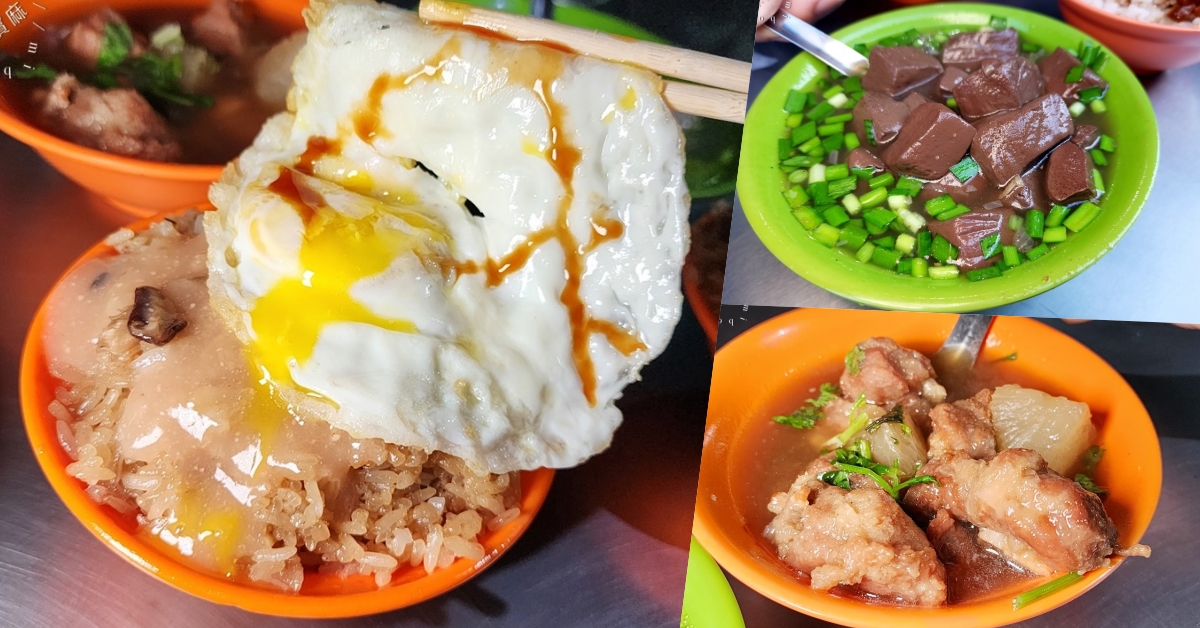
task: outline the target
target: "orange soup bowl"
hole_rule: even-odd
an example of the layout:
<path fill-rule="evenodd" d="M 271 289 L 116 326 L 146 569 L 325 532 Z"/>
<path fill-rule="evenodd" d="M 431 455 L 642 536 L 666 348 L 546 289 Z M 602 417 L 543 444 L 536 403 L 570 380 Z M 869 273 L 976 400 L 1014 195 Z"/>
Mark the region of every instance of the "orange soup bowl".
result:
<path fill-rule="evenodd" d="M 986 599 L 930 609 L 888 607 L 814 590 L 780 559 L 758 524 L 770 518 L 766 501 L 747 497 L 764 489 L 749 482 L 756 470 L 777 462 L 751 446 L 756 428 L 771 421 L 771 416 L 789 413 L 815 394 L 799 382 L 808 380 L 816 370 L 824 377 L 836 372 L 849 348 L 870 336 L 886 336 L 929 355 L 935 352 L 954 326 L 956 315 L 811 309 L 790 311 L 743 333 L 716 354 L 698 489 L 694 535 L 726 571 L 759 593 L 787 607 L 830 622 L 856 627 L 927 628 L 983 628 L 1010 624 L 1039 615 L 1075 599 L 1107 577 L 1124 559 L 1116 556 L 1111 567 L 1094 570 L 1077 583 L 1014 611 L 1014 593 L 1035 588 L 1040 580 Z M 1016 360 L 1001 362 L 1002 376 L 1090 405 L 1098 435 L 1097 443 L 1107 451 L 1095 472 L 1096 482 L 1110 491 L 1104 506 L 1116 524 L 1121 547 L 1137 543 L 1149 525 L 1161 491 L 1162 473 L 1159 444 L 1152 421 L 1134 391 L 1109 365 L 1075 340 L 1029 318 L 997 318 L 980 356 L 980 364 L 1016 354 Z M 801 469 L 808 460 L 792 462 Z M 786 485 L 769 490 L 786 490 Z"/>
<path fill-rule="evenodd" d="M 717 313 L 711 310 L 700 286 L 699 271 L 691 262 L 691 253 L 688 254 L 682 272 L 682 283 L 684 295 L 698 322 L 708 340 L 710 349 L 714 348 L 716 344 L 719 321 Z"/>
<path fill-rule="evenodd" d="M 43 341 L 47 314 L 45 300 L 36 312 L 26 340 L 20 367 L 20 399 L 25 428 L 36 458 L 52 487 L 75 517 L 98 539 L 132 565 L 175 588 L 208 601 L 268 615 L 310 618 L 335 618 L 361 616 L 408 607 L 447 592 L 469 580 L 494 563 L 525 532 L 545 501 L 555 472 L 551 468 L 521 472 L 520 515 L 493 532 L 485 529 L 479 539 L 485 550 L 484 558 L 474 563 L 462 558 L 444 568 L 427 575 L 422 567 L 401 566 L 388 585 L 378 589 L 370 576 L 341 577 L 307 570 L 301 592 L 293 594 L 240 583 L 187 566 L 138 528 L 135 518 L 89 499 L 85 484 L 66 473 L 65 468 L 72 460 L 58 442 L 55 419 L 48 410 L 60 382 L 48 372 Z M 63 276 L 90 259 L 113 254 L 113 249 L 101 241 L 82 255 Z M 139 231 L 170 214 L 139 220 L 128 228 Z"/>
<path fill-rule="evenodd" d="M 1112 50 L 1136 72 L 1140 74 L 1152 73 L 1189 66 L 1200 62 L 1200 28 L 1145 22 L 1117 15 L 1094 6 L 1083 0 L 1059 0 L 1059 7 L 1066 21 L 1077 28 L 1087 33 Z"/>
<path fill-rule="evenodd" d="M 139 217 L 150 216 L 184 206 L 206 203 L 209 186 L 219 177 L 224 166 L 158 162 L 115 155 L 79 145 L 42 130 L 28 120 L 27 108 L 17 79 L 0 79 L 0 130 L 32 148 L 63 175 L 127 213 Z M 0 40 L 0 51 L 37 61 L 37 56 L 28 54 L 30 44 L 39 40 L 44 33 L 33 22 L 44 26 L 63 23 L 83 16 L 101 6 L 106 6 L 118 12 L 153 9 L 192 9 L 199 11 L 209 5 L 209 0 L 107 0 L 101 5 L 92 0 L 58 0 L 35 5 L 26 4 L 27 19 Z M 302 12 L 308 5 L 308 0 L 246 0 L 257 18 L 291 33 L 305 28 Z"/>

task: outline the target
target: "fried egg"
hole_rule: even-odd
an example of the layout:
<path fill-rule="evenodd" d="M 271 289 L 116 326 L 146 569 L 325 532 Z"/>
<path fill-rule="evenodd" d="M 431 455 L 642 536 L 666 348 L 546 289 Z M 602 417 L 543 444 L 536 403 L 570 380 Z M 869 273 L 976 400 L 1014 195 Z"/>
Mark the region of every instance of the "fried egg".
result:
<path fill-rule="evenodd" d="M 449 453 L 491 472 L 575 465 L 606 448 L 622 418 L 614 403 L 644 365 L 664 349 L 681 314 L 680 272 L 687 247 L 687 208 L 682 135 L 661 96 L 660 78 L 641 69 L 421 22 L 414 14 L 377 3 L 315 3 L 308 11 L 309 39 L 295 61 L 288 111 L 270 120 L 250 148 L 228 167 L 209 195 L 218 210 L 206 216 L 210 294 L 218 311 L 244 343 L 255 374 L 302 420 L 321 419 L 358 437 Z"/>

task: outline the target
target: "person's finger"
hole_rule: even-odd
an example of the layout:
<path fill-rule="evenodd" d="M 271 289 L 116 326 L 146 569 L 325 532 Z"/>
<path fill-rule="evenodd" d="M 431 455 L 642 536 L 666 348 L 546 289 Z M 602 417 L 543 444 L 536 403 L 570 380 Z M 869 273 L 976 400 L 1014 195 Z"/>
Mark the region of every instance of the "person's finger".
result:
<path fill-rule="evenodd" d="M 1176 323 L 1175 325 L 1181 328 L 1195 330 L 1200 330 L 1200 324 L 1184 323 Z"/>
<path fill-rule="evenodd" d="M 759 0 L 756 28 L 763 26 L 767 19 L 771 17 L 778 11 L 783 0 Z"/>
<path fill-rule="evenodd" d="M 774 40 L 781 39 L 764 26 L 769 19 L 778 12 L 781 6 L 789 13 L 806 22 L 811 23 L 827 14 L 842 4 L 845 0 L 760 0 L 759 5 L 757 27 L 755 41 Z"/>

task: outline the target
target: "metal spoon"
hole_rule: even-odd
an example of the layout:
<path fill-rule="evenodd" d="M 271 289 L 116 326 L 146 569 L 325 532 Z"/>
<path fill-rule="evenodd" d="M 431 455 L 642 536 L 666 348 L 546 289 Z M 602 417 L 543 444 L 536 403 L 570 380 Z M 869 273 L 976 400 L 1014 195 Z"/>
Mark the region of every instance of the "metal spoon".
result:
<path fill-rule="evenodd" d="M 531 0 L 531 16 L 539 18 L 553 20 L 554 18 L 554 5 L 552 0 Z"/>
<path fill-rule="evenodd" d="M 844 75 L 850 76 L 866 74 L 868 67 L 868 59 L 850 47 L 781 9 L 778 13 L 766 21 L 765 26 L 780 36 L 815 56 Z"/>
<path fill-rule="evenodd" d="M 958 319 L 949 336 L 931 360 L 933 364 L 939 380 L 948 391 L 962 391 L 969 380 L 975 363 L 995 317 L 987 315 L 973 314 L 962 314 Z"/>

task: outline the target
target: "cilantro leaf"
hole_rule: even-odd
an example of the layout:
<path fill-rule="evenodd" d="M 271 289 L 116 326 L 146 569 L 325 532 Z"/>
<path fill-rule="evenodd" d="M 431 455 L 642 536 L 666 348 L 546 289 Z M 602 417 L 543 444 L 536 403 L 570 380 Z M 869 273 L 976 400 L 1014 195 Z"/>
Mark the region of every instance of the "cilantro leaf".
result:
<path fill-rule="evenodd" d="M 1079 484 L 1086 490 L 1102 497 L 1107 495 L 1107 491 L 1096 484 L 1089 475 L 1082 473 L 1075 475 L 1075 481 Z"/>
<path fill-rule="evenodd" d="M 817 477 L 821 481 L 847 490 L 851 490 L 848 474 L 844 471 L 839 470 L 837 471 L 829 471 L 821 474 Z"/>
<path fill-rule="evenodd" d="M 840 389 L 837 384 L 829 383 L 825 383 L 820 385 L 818 398 L 812 399 L 808 399 L 807 402 L 816 408 L 821 408 L 839 397 L 840 393 Z"/>
<path fill-rule="evenodd" d="M 1083 460 L 1084 474 L 1090 474 L 1094 471 L 1106 451 L 1097 445 L 1093 445 L 1084 453 Z"/>
<path fill-rule="evenodd" d="M 809 429 L 815 426 L 816 422 L 824 417 L 823 412 L 817 408 L 807 407 L 801 407 L 794 411 L 788 415 L 773 416 L 772 420 L 782 425 L 800 429 Z"/>
<path fill-rule="evenodd" d="M 852 376 L 857 376 L 861 370 L 861 362 L 865 355 L 864 351 L 860 346 L 856 346 L 846 354 L 844 361 L 847 371 Z"/>
<path fill-rule="evenodd" d="M 96 64 L 97 70 L 101 71 L 114 69 L 128 58 L 133 42 L 133 33 L 127 24 L 110 22 L 105 24 L 104 35 Z"/>
<path fill-rule="evenodd" d="M 900 500 L 900 491 L 910 486 L 925 483 L 939 484 L 934 476 L 926 475 L 916 476 L 905 481 L 900 481 L 901 471 L 897 462 L 887 465 L 876 462 L 869 456 L 869 444 L 860 438 L 850 449 L 839 449 L 835 451 L 835 457 L 832 463 L 836 470 L 824 473 L 817 477 L 822 481 L 848 489 L 850 488 L 849 478 L 845 474 L 854 473 L 868 476 L 894 499 Z"/>
<path fill-rule="evenodd" d="M 16 68 L 14 74 L 17 78 L 24 79 L 38 78 L 53 81 L 57 76 L 57 72 L 49 66 L 43 63 L 40 63 L 33 66 L 24 65 Z"/>

